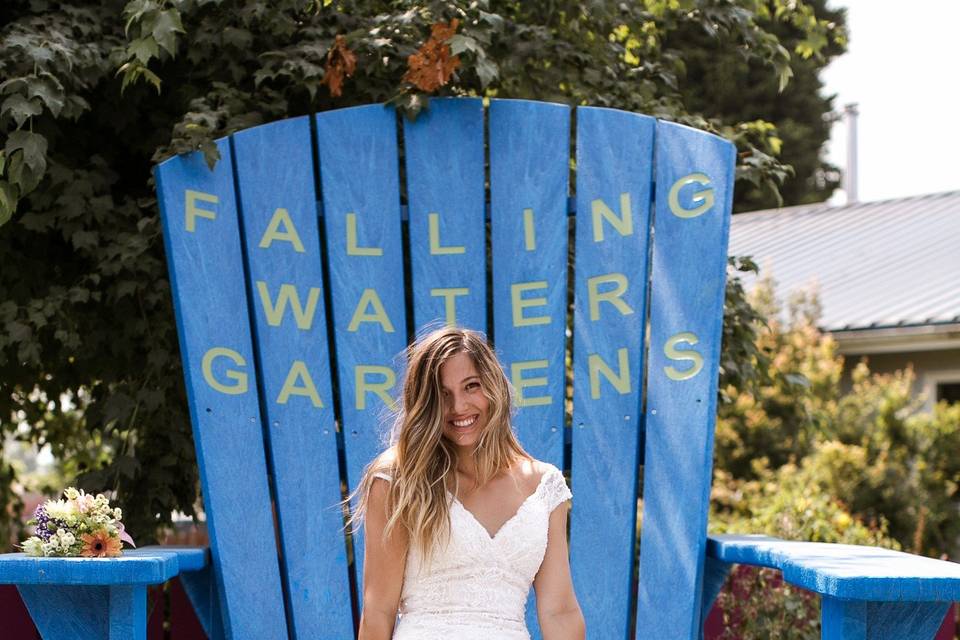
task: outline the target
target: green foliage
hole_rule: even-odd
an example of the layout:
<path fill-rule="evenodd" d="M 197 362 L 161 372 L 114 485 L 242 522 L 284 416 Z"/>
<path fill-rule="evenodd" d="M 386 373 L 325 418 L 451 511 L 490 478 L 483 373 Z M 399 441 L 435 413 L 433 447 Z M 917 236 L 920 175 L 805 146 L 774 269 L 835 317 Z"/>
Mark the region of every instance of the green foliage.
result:
<path fill-rule="evenodd" d="M 848 390 L 842 381 L 843 362 L 832 339 L 816 330 L 819 309 L 815 299 L 801 296 L 791 301 L 785 313 L 776 305 L 771 283 L 761 283 L 749 301 L 761 320 L 754 320 L 757 351 L 740 362 L 760 372 L 751 385 L 729 385 L 723 392 L 727 402 L 720 404 L 715 448 L 716 458 L 710 525 L 715 532 L 762 533 L 787 539 L 862 544 L 907 550 L 934 557 L 959 555 L 960 523 L 955 516 L 960 505 L 960 465 L 955 454 L 960 443 L 960 405 L 939 404 L 932 414 L 920 412 L 920 400 L 912 394 L 913 375 L 910 369 L 889 375 L 871 374 L 865 361 L 854 366 Z M 731 638 L 819 638 L 817 600 L 805 592 L 785 584 L 770 570 L 737 569 L 718 600 Z"/>
<path fill-rule="evenodd" d="M 790 54 L 790 83 L 785 87 L 780 85 L 784 75 L 774 79 L 764 66 L 734 50 L 709 46 L 712 36 L 705 32 L 684 34 L 685 38 L 700 39 L 705 46 L 694 49 L 685 59 L 687 72 L 681 87 L 687 104 L 698 110 L 707 108 L 727 120 L 748 123 L 737 132 L 743 139 L 738 145 L 743 153 L 735 198 L 735 212 L 825 201 L 839 184 L 840 171 L 825 161 L 822 151 L 834 120 L 833 97 L 822 95 L 823 85 L 819 78 L 820 72 L 846 48 L 845 9 L 829 9 L 825 0 L 811 0 L 787 14 L 781 6 L 758 12 L 758 20 Z"/>
<path fill-rule="evenodd" d="M 216 163 L 215 138 L 258 123 L 361 103 L 390 101 L 412 117 L 435 95 L 477 95 L 540 99 L 638 110 L 736 137 L 743 151 L 770 145 L 772 130 L 722 115 L 708 105 L 697 108 L 680 88 L 686 59 L 704 44 L 683 34 L 708 32 L 710 50 L 738 51 L 771 78 L 785 79 L 793 63 L 769 25 L 801 21 L 815 51 L 827 24 L 809 15 L 806 3 L 785 0 L 720 2 L 590 2 L 413 1 L 199 0 L 12 0 L 3 6 L 9 21 L 0 30 L 0 225 L 0 431 L 34 446 L 53 446 L 66 480 L 90 491 L 115 490 L 129 529 L 145 542 L 178 511 L 192 515 L 198 498 L 198 483 L 157 210 L 150 175 L 151 164 L 173 154 L 199 150 Z M 428 95 L 410 79 L 411 57 L 423 49 L 437 23 L 455 24 L 455 35 L 439 44 L 459 59 L 446 83 Z M 786 169 L 772 159 L 758 165 L 745 154 L 740 169 L 777 179 Z M 724 365 L 731 380 L 753 375 L 728 356 Z M 749 352 L 745 333 L 734 332 L 727 346 Z M 17 507 L 10 483 L 2 484 L 0 501 Z M 16 513 L 0 513 L 0 536 Z M 77 407 L 63 407 L 60 397 L 72 397 Z M 750 313 L 740 304 L 733 313 Z"/>

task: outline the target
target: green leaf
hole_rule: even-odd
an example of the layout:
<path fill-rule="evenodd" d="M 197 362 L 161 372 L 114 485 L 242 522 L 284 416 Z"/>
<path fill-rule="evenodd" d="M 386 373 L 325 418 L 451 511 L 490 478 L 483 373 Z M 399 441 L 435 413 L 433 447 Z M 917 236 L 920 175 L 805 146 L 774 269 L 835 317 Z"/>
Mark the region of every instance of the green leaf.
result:
<path fill-rule="evenodd" d="M 23 77 L 15 77 L 4 81 L 5 82 L 0 83 L 0 94 L 10 94 L 20 92 L 27 87 L 27 79 Z"/>
<path fill-rule="evenodd" d="M 41 104 L 37 101 L 29 100 L 21 94 L 14 94 L 7 98 L 0 107 L 0 114 L 7 115 L 13 118 L 16 123 L 18 128 L 23 126 L 24 122 L 31 117 L 41 114 L 43 109 Z"/>
<path fill-rule="evenodd" d="M 28 78 L 28 92 L 27 94 L 29 98 L 39 98 L 46 106 L 50 111 L 54 117 L 58 117 L 64 105 L 64 90 L 63 86 L 55 76 L 47 72 L 43 72 L 40 76 L 35 76 Z"/>
<path fill-rule="evenodd" d="M 172 55 L 176 54 L 176 38 L 175 33 L 180 32 L 184 32 L 179 13 L 176 9 L 169 9 L 160 13 L 155 20 L 152 29 L 152 35 L 158 45 Z"/>
<path fill-rule="evenodd" d="M 473 38 L 462 34 L 455 34 L 448 42 L 452 55 L 458 55 L 466 51 L 476 52 L 479 48 L 477 41 Z"/>
<path fill-rule="evenodd" d="M 133 0 L 127 3 L 123 10 L 123 14 L 127 19 L 125 26 L 125 32 L 128 32 L 133 23 L 139 20 L 151 12 L 156 11 L 157 7 L 155 0 Z"/>
<path fill-rule="evenodd" d="M 157 40 L 148 37 L 136 39 L 127 46 L 127 51 L 128 55 L 133 57 L 145 65 L 153 58 L 158 56 L 159 51 Z"/>
<path fill-rule="evenodd" d="M 17 201 L 17 187 L 11 184 L 6 181 L 0 180 L 0 226 L 9 221 L 16 209 Z"/>
<path fill-rule="evenodd" d="M 211 140 L 205 140 L 200 146 L 200 151 L 203 153 L 206 164 L 211 171 L 215 168 L 216 163 L 220 160 L 220 156 L 219 151 L 215 143 Z"/>
<path fill-rule="evenodd" d="M 29 131 L 19 130 L 11 133 L 5 147 L 5 154 L 12 159 L 15 151 L 21 151 L 23 155 L 23 161 L 31 170 L 41 173 L 45 171 L 46 165 L 47 139 L 43 136 Z"/>
<path fill-rule="evenodd" d="M 484 58 L 477 61 L 476 70 L 481 82 L 482 88 L 486 88 L 495 80 L 499 78 L 499 68 L 497 64 L 486 58 Z"/>

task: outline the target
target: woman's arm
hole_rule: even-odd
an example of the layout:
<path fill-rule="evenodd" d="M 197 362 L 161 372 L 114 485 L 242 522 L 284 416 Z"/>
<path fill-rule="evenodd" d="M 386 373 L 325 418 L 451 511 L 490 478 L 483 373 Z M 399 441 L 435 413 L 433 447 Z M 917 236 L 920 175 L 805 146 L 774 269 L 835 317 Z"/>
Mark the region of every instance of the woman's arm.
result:
<path fill-rule="evenodd" d="M 585 640 L 585 622 L 574 592 L 569 566 L 567 537 L 566 533 L 569 502 L 564 502 L 552 511 L 549 519 L 548 540 L 544 559 L 534 581 L 539 624 L 544 640 Z"/>
<path fill-rule="evenodd" d="M 395 624 L 402 588 L 408 540 L 407 533 L 396 528 L 384 542 L 382 534 L 387 521 L 386 498 L 388 488 L 387 481 L 379 478 L 372 481 L 364 523 L 365 546 L 363 580 L 363 607 L 359 630 L 359 640 L 390 640 Z"/>

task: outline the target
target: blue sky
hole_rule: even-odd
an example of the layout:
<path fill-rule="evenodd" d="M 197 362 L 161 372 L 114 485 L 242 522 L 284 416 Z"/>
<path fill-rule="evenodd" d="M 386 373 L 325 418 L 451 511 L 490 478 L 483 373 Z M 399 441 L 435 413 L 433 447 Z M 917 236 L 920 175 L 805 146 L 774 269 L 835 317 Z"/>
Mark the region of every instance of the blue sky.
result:
<path fill-rule="evenodd" d="M 847 102 L 859 103 L 859 201 L 869 201 L 954 190 L 960 190 L 960 15 L 960 0 L 831 0 L 830 7 L 848 7 L 849 52 L 835 60 L 823 73 L 826 93 L 838 94 L 834 104 L 839 112 Z M 844 167 L 846 160 L 846 131 L 842 123 L 834 126 L 827 156 L 837 166 Z M 841 191 L 830 201 L 844 203 L 845 196 Z"/>

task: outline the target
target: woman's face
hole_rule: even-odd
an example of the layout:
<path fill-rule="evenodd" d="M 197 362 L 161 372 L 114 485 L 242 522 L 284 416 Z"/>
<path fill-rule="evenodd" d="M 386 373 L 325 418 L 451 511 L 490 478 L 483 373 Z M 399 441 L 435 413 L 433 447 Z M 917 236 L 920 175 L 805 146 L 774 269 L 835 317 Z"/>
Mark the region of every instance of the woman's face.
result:
<path fill-rule="evenodd" d="M 488 418 L 489 402 L 483 391 L 480 376 L 472 360 L 468 354 L 461 352 L 447 359 L 440 367 L 440 374 L 442 389 L 443 415 L 443 432 L 445 437 L 458 446 L 469 447 L 476 444 L 482 431 L 486 426 Z"/>

